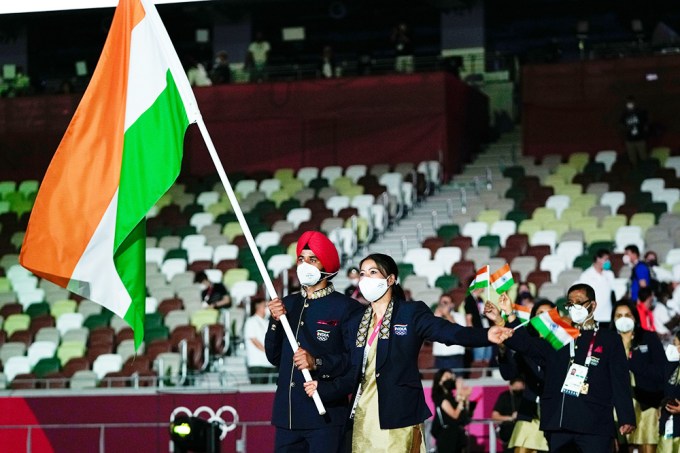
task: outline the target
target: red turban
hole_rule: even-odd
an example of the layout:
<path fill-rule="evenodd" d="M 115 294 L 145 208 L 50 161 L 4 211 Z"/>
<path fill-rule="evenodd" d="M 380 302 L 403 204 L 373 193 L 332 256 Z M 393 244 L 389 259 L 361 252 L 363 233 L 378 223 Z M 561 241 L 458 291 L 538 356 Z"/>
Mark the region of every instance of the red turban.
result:
<path fill-rule="evenodd" d="M 304 248 L 307 247 L 314 253 L 321 263 L 325 271 L 329 273 L 336 273 L 340 268 L 340 262 L 336 247 L 324 234 L 316 231 L 307 231 L 301 235 L 297 243 L 296 253 L 299 256 Z"/>

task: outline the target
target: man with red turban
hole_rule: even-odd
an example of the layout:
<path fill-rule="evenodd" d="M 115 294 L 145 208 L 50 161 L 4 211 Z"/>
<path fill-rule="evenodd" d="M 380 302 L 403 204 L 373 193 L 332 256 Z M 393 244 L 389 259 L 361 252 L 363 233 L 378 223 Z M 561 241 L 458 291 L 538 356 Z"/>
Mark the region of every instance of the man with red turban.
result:
<path fill-rule="evenodd" d="M 324 453 L 336 451 L 340 444 L 344 425 L 349 413 L 348 397 L 323 402 L 327 412 L 324 416 L 319 415 L 313 400 L 307 397 L 303 385 L 305 381 L 301 370 L 308 369 L 315 380 L 330 380 L 345 373 L 349 367 L 349 353 L 346 347 L 346 334 L 343 330 L 347 320 L 354 312 L 363 308 L 357 301 L 336 291 L 330 280 L 340 270 L 340 262 L 336 247 L 323 233 L 308 230 L 300 236 L 297 245 L 297 273 L 301 286 L 301 292 L 268 302 L 268 307 L 272 315 L 265 339 L 265 349 L 268 360 L 279 369 L 279 373 L 271 423 L 276 426 L 275 452 L 315 452 Z M 294 355 L 278 318 L 285 313 L 300 346 Z"/>

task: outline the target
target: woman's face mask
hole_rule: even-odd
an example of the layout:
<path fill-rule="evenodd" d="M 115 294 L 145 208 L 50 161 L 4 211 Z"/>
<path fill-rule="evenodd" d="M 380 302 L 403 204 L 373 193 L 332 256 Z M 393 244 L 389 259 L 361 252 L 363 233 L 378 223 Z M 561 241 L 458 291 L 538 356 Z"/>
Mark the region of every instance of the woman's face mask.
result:
<path fill-rule="evenodd" d="M 615 320 L 615 325 L 618 331 L 622 333 L 626 333 L 632 331 L 634 327 L 634 320 L 627 316 L 623 316 Z"/>
<path fill-rule="evenodd" d="M 371 303 L 376 301 L 380 299 L 387 291 L 389 287 L 387 280 L 388 279 L 364 277 L 359 281 L 359 288 L 363 297 Z"/>

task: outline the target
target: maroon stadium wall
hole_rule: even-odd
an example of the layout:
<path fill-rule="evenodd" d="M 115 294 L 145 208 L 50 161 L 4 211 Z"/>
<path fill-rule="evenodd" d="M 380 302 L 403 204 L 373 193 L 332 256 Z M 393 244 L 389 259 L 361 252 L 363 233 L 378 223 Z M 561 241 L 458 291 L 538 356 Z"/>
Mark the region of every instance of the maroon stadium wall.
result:
<path fill-rule="evenodd" d="M 357 78 L 213 86 L 195 90 L 200 109 L 227 172 L 236 171 L 274 170 L 283 167 L 290 167 L 410 162 L 438 159 L 441 150 L 445 168 L 450 175 L 478 149 L 488 132 L 488 98 L 449 74 L 440 72 L 396 76 L 370 76 Z M 78 104 L 79 95 L 55 95 L 51 96 L 0 99 L 0 179 L 41 179 Z M 197 129 L 194 125 L 186 135 L 184 171 L 195 175 L 214 173 L 214 168 Z"/>
<path fill-rule="evenodd" d="M 650 117 L 652 133 L 650 143 L 678 148 L 680 144 L 680 55 L 660 55 L 660 56 L 591 61 L 546 65 L 532 65 L 524 67 L 522 83 L 522 116 L 524 153 L 537 156 L 553 153 L 566 155 L 573 152 L 594 152 L 605 149 L 623 150 L 622 134 L 618 122 L 628 95 L 634 96 L 639 106 L 647 110 Z"/>

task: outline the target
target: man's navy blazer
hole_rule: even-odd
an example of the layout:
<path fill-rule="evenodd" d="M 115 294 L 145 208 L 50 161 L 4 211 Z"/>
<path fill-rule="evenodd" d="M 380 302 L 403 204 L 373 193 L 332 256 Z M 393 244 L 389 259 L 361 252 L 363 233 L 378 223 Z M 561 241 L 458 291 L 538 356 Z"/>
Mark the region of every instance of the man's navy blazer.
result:
<path fill-rule="evenodd" d="M 489 345 L 487 329 L 462 327 L 442 318 L 436 317 L 425 303 L 420 301 L 401 301 L 395 300 L 390 325 L 389 338 L 383 339 L 378 338 L 376 358 L 376 376 L 378 392 L 380 426 L 383 430 L 417 425 L 432 415 L 426 404 L 418 364 L 418 358 L 422 343 L 426 340 L 435 341 L 449 345 L 454 344 L 476 347 Z M 319 382 L 318 390 L 323 399 L 334 399 L 340 396 L 356 392 L 361 379 L 364 349 L 356 344 L 357 331 L 363 315 L 360 311 L 354 315 L 347 324 L 350 331 L 344 337 L 350 342 L 347 346 L 351 352 L 351 371 L 340 378 L 330 381 Z"/>
<path fill-rule="evenodd" d="M 589 386 L 588 393 L 575 397 L 560 392 L 570 365 L 570 347 L 567 345 L 556 351 L 545 339 L 531 337 L 524 328 L 519 328 L 512 337 L 504 342 L 507 346 L 531 357 L 543 368 L 545 377 L 543 393 L 540 400 L 541 408 L 541 429 L 545 431 L 568 431 L 576 433 L 616 436 L 613 412 L 615 407 L 619 424 L 637 425 L 633 407 L 628 362 L 620 336 L 613 331 L 602 329 L 595 331 L 583 331 L 575 341 L 575 363 L 584 365 L 592 336 L 597 332 L 593 346 L 592 361 L 588 369 L 587 382 Z"/>

